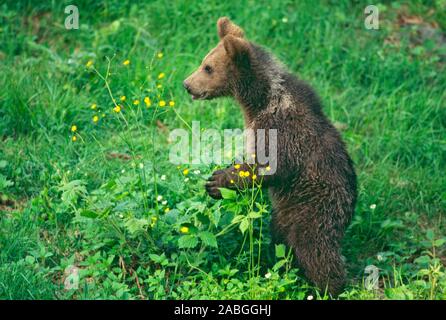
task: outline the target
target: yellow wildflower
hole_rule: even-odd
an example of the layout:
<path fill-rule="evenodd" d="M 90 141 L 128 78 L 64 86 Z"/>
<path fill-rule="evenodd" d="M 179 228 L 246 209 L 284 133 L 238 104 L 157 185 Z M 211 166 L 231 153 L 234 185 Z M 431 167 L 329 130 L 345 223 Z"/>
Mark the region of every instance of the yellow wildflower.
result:
<path fill-rule="evenodd" d="M 167 208 L 163 211 L 166 213 L 168 213 L 170 210 L 170 208 Z"/>
<path fill-rule="evenodd" d="M 166 106 L 166 102 L 164 100 L 160 100 L 162 101 L 159 101 L 159 106 L 162 107 Z"/>
<path fill-rule="evenodd" d="M 144 102 L 148 108 L 151 104 L 151 101 L 149 97 L 145 97 L 144 100 Z"/>
<path fill-rule="evenodd" d="M 77 126 L 76 125 L 72 125 L 71 127 L 71 131 L 74 132 L 78 131 L 77 130 Z"/>
<path fill-rule="evenodd" d="M 162 86 L 163 85 L 159 84 L 157 86 L 158 89 L 162 88 Z"/>
<path fill-rule="evenodd" d="M 249 171 L 245 171 L 244 175 L 245 177 L 249 177 L 250 175 Z"/>
<path fill-rule="evenodd" d="M 234 164 L 234 168 L 237 170 L 240 169 L 240 164 L 236 164 L 235 166 Z"/>
<path fill-rule="evenodd" d="M 76 136 L 72 136 L 72 140 L 73 142 L 77 141 L 77 137 Z"/>
<path fill-rule="evenodd" d="M 258 177 L 254 174 L 253 173 L 252 180 L 256 180 L 257 178 Z"/>
<path fill-rule="evenodd" d="M 122 102 L 126 100 L 126 96 L 124 95 L 120 97 L 120 99 Z"/>
<path fill-rule="evenodd" d="M 169 102 L 169 106 L 174 107 L 175 106 L 175 102 L 172 100 L 170 101 Z"/>
<path fill-rule="evenodd" d="M 160 60 L 163 56 L 163 53 L 161 52 L 160 51 L 157 55 L 157 56 Z"/>
<path fill-rule="evenodd" d="M 86 67 L 89 68 L 93 65 L 94 62 L 91 60 L 90 60 L 86 63 Z"/>
<path fill-rule="evenodd" d="M 96 110 L 97 108 L 97 104 L 93 103 L 90 108 L 93 110 Z"/>
<path fill-rule="evenodd" d="M 151 220 L 151 227 L 154 227 L 158 219 L 157 217 L 152 217 Z"/>
<path fill-rule="evenodd" d="M 115 113 L 119 113 L 121 111 L 121 107 L 118 105 L 114 107 L 113 110 Z"/>
<path fill-rule="evenodd" d="M 141 102 L 137 99 L 133 101 L 133 105 L 139 105 L 140 103 Z"/>
<path fill-rule="evenodd" d="M 123 64 L 125 66 L 129 65 L 130 63 L 130 59 L 129 61 L 128 59 L 124 61 Z"/>
<path fill-rule="evenodd" d="M 158 75 L 158 79 L 163 79 L 165 77 L 165 73 L 163 72 L 162 72 Z"/>
<path fill-rule="evenodd" d="M 187 168 L 183 170 L 183 175 L 188 175 L 189 172 L 189 168 L 188 170 Z"/>
<path fill-rule="evenodd" d="M 180 232 L 185 234 L 189 232 L 189 228 L 185 226 L 184 226 L 180 228 Z"/>
<path fill-rule="evenodd" d="M 232 184 L 234 184 L 234 180 L 231 179 L 230 182 Z"/>
<path fill-rule="evenodd" d="M 94 115 L 92 119 L 94 123 L 97 123 L 99 120 L 99 118 L 96 114 L 95 117 Z"/>
<path fill-rule="evenodd" d="M 239 174 L 239 176 L 243 178 L 244 176 L 244 171 L 240 171 Z"/>
<path fill-rule="evenodd" d="M 266 171 L 270 171 L 271 169 L 270 165 L 269 167 L 268 165 L 265 169 Z"/>

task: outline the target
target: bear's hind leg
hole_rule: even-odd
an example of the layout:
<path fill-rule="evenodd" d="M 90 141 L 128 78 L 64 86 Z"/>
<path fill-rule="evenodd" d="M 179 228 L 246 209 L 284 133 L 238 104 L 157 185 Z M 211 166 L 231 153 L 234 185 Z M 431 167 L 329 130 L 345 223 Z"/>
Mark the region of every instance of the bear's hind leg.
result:
<path fill-rule="evenodd" d="M 293 238 L 289 244 L 293 249 L 298 265 L 303 271 L 306 277 L 318 287 L 323 292 L 328 291 L 331 295 L 336 296 L 342 292 L 346 279 L 344 264 L 340 252 L 340 246 L 332 240 L 325 238 L 327 237 L 314 235 L 310 237 L 302 237 L 302 235 Z"/>

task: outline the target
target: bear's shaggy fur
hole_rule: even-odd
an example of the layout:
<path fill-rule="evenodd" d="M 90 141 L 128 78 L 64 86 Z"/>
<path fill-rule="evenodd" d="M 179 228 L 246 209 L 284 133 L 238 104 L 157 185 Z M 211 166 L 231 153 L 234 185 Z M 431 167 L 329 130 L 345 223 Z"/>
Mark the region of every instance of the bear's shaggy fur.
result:
<path fill-rule="evenodd" d="M 227 18 L 219 18 L 217 25 L 220 43 L 206 56 L 198 70 L 185 80 L 184 85 L 194 99 L 209 99 L 221 96 L 233 96 L 240 104 L 244 113 L 246 127 L 254 129 L 276 129 L 278 141 L 277 146 L 277 170 L 273 175 L 263 175 L 263 186 L 268 187 L 273 208 L 272 221 L 273 238 L 277 241 L 284 243 L 293 249 L 298 264 L 308 278 L 321 289 L 335 295 L 341 292 L 346 280 L 344 265 L 340 252 L 342 239 L 353 214 L 357 195 L 356 177 L 353 165 L 339 134 L 323 113 L 320 101 L 312 88 L 285 70 L 269 53 L 244 38 L 244 32 Z M 219 187 L 231 188 L 244 186 L 239 180 L 234 181 L 234 177 L 238 177 L 236 168 L 232 166 L 226 169 L 215 171 L 205 187 L 213 198 L 221 198 Z M 252 166 L 243 163 L 239 170 L 251 170 Z M 260 174 L 257 167 L 252 174 Z"/>

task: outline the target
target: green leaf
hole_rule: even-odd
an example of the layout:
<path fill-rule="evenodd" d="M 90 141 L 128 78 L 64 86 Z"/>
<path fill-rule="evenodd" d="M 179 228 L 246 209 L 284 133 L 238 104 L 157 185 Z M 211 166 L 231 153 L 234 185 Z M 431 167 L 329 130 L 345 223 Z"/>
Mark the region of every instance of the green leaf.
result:
<path fill-rule="evenodd" d="M 13 186 L 14 183 L 11 181 L 6 179 L 6 177 L 1 174 L 0 175 L 0 190 L 3 190 L 11 186 Z"/>
<path fill-rule="evenodd" d="M 28 264 L 34 264 L 35 262 L 35 257 L 28 255 L 25 257 L 25 262 Z"/>
<path fill-rule="evenodd" d="M 203 243 L 208 246 L 213 247 L 217 247 L 217 240 L 214 234 L 210 232 L 206 231 L 204 231 L 199 233 L 199 236 Z"/>
<path fill-rule="evenodd" d="M 430 229 L 428 231 L 427 229 L 426 235 L 427 239 L 431 241 L 433 241 L 435 236 L 433 231 L 434 230 Z"/>
<path fill-rule="evenodd" d="M 81 180 L 74 180 L 67 183 L 60 187 L 59 186 L 59 191 L 61 191 L 62 192 L 61 199 L 63 202 L 67 203 L 71 203 L 76 202 L 79 196 L 84 196 L 88 193 L 85 186 L 85 182 Z"/>
<path fill-rule="evenodd" d="M 180 239 L 178 241 L 179 248 L 192 248 L 196 247 L 198 243 L 198 239 L 196 235 L 187 235 L 180 237 Z"/>
<path fill-rule="evenodd" d="M 148 220 L 144 219 L 130 218 L 125 222 L 125 226 L 129 232 L 133 235 L 145 231 L 145 229 L 148 225 L 149 224 Z"/>
<path fill-rule="evenodd" d="M 261 204 L 257 202 L 255 204 L 258 209 L 260 214 L 268 212 L 267 207 L 265 204 Z"/>
<path fill-rule="evenodd" d="M 168 261 L 164 253 L 161 255 L 153 254 L 149 254 L 150 259 L 154 262 L 159 264 L 164 265 L 168 264 Z"/>
<path fill-rule="evenodd" d="M 433 242 L 433 246 L 436 247 L 440 247 L 446 243 L 446 238 L 440 238 L 442 239 L 438 239 Z"/>
<path fill-rule="evenodd" d="M 244 218 L 245 220 L 245 216 L 241 215 L 239 215 L 235 216 L 232 220 L 231 223 L 234 224 L 240 223 Z"/>
<path fill-rule="evenodd" d="M 80 213 L 80 215 L 84 217 L 91 218 L 93 219 L 98 217 L 98 214 L 95 212 L 91 210 L 82 210 Z"/>
<path fill-rule="evenodd" d="M 275 254 L 277 258 L 285 258 L 286 252 L 286 250 L 285 245 L 281 244 L 275 246 Z"/>
<path fill-rule="evenodd" d="M 223 199 L 236 199 L 237 195 L 237 193 L 236 191 L 225 188 L 219 188 L 220 191 L 222 195 Z"/>
<path fill-rule="evenodd" d="M 161 256 L 160 256 L 156 254 L 149 254 L 149 258 L 156 263 L 159 263 L 161 260 Z"/>
<path fill-rule="evenodd" d="M 211 212 L 209 216 L 211 221 L 214 225 L 216 227 L 218 227 L 221 217 L 221 213 L 219 208 L 214 208 L 216 209 L 211 210 Z"/>
<path fill-rule="evenodd" d="M 422 256 L 421 256 L 415 259 L 414 262 L 417 264 L 423 265 L 427 265 L 429 264 L 431 260 L 429 256 L 425 255 L 424 255 Z"/>
<path fill-rule="evenodd" d="M 280 260 L 273 266 L 273 271 L 277 271 L 286 264 L 287 261 L 284 259 Z"/>
<path fill-rule="evenodd" d="M 384 292 L 387 297 L 388 298 L 394 300 L 412 300 L 413 298 L 413 294 L 405 287 L 407 286 L 400 286 L 402 287 L 392 288 L 386 288 Z"/>
<path fill-rule="evenodd" d="M 249 220 L 246 218 L 242 220 L 239 226 L 240 231 L 244 234 L 244 233 L 249 227 Z"/>
<path fill-rule="evenodd" d="M 6 167 L 8 163 L 6 160 L 0 160 L 0 169 L 2 169 Z"/>
<path fill-rule="evenodd" d="M 252 219 L 256 219 L 261 217 L 261 213 L 260 212 L 252 211 L 250 213 L 249 211 L 248 217 Z"/>

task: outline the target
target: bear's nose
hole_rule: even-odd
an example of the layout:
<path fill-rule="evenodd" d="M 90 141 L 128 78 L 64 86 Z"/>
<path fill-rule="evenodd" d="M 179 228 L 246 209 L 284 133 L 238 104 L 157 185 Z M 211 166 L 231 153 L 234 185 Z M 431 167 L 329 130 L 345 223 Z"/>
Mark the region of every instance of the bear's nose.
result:
<path fill-rule="evenodd" d="M 184 81 L 183 84 L 184 87 L 189 94 L 190 92 L 190 88 L 186 81 Z"/>

